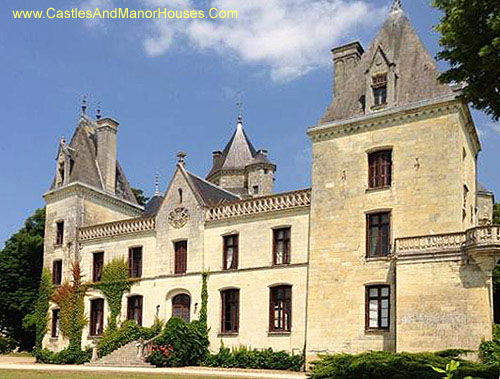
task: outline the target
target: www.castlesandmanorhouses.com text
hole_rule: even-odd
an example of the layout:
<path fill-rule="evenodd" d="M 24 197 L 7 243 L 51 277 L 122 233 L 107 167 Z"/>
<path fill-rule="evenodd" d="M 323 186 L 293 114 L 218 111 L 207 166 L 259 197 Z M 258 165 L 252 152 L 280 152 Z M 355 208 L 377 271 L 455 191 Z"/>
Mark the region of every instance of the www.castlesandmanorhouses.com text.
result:
<path fill-rule="evenodd" d="M 126 8 L 115 8 L 111 10 L 102 10 L 98 8 L 91 10 L 85 10 L 76 8 L 68 9 L 62 9 L 48 8 L 45 10 L 13 10 L 12 12 L 14 19 L 201 19 L 205 18 L 214 19 L 238 19 L 238 12 L 235 10 L 222 10 L 214 7 L 207 10 L 174 10 L 166 8 L 158 8 L 154 10 L 137 10 Z"/>

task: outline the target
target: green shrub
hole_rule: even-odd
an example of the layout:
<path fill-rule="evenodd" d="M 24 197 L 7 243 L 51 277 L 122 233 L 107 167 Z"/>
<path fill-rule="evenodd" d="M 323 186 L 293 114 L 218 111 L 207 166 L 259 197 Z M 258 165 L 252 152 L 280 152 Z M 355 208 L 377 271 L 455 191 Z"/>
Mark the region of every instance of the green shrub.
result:
<path fill-rule="evenodd" d="M 171 367 L 198 366 L 202 364 L 208 355 L 209 340 L 206 331 L 206 325 L 196 320 L 188 323 L 181 319 L 174 317 L 167 322 L 160 336 L 156 339 L 153 347 L 153 351 L 148 358 L 148 362 L 159 367 Z"/>
<path fill-rule="evenodd" d="M 233 349 L 226 348 L 222 345 L 217 354 L 210 355 L 205 363 L 207 366 L 214 367 L 237 368 L 262 369 L 281 370 L 287 370 L 300 371 L 304 363 L 303 356 L 290 354 L 285 351 L 279 351 L 275 352 L 271 348 L 263 350 L 250 349 L 244 346 Z"/>
<path fill-rule="evenodd" d="M 34 354 L 38 363 L 55 364 L 82 364 L 90 361 L 92 356 L 92 348 L 88 348 L 85 350 L 83 350 L 69 346 L 68 347 L 58 352 L 53 352 L 49 350 L 45 349 L 36 350 Z"/>
<path fill-rule="evenodd" d="M 5 354 L 9 353 L 13 350 L 15 349 L 17 344 L 15 340 L 9 337 L 0 336 L 0 354 Z"/>
<path fill-rule="evenodd" d="M 145 340 L 151 339 L 160 333 L 162 329 L 162 323 L 157 320 L 154 325 L 150 328 L 138 326 L 134 320 L 130 320 L 122 323 L 122 325 L 118 328 L 107 328 L 102 337 L 99 341 L 97 346 L 97 350 L 99 357 L 105 356 L 117 349 L 130 342 L 135 341 L 141 338 Z"/>
<path fill-rule="evenodd" d="M 486 364 L 500 365 L 500 325 L 496 324 L 493 327 L 493 339 L 490 341 L 485 341 L 480 344 L 479 349 L 479 355 L 482 362 Z"/>
<path fill-rule="evenodd" d="M 343 379 L 404 379 L 408 378 L 431 379 L 440 379 L 442 375 L 433 370 L 431 366 L 438 368 L 445 369 L 450 360 L 432 353 L 420 353 L 416 354 L 404 353 L 374 352 L 368 352 L 356 355 L 340 354 L 321 356 L 318 361 L 313 362 L 310 375 L 312 379 L 324 379 L 328 378 Z M 460 366 L 456 371 L 456 378 L 463 378 L 467 376 L 486 379 L 498 379 L 499 371 L 499 366 L 489 366 L 482 364 L 459 360 Z"/>

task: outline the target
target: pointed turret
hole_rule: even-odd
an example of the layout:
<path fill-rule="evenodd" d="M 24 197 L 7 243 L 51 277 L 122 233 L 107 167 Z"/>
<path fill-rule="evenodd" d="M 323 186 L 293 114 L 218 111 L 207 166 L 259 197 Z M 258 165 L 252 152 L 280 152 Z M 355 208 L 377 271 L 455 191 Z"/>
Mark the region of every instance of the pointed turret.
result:
<path fill-rule="evenodd" d="M 256 150 L 249 139 L 244 130 L 243 119 L 241 113 L 237 120 L 236 129 L 223 151 L 213 151 L 213 168 L 207 176 L 207 180 L 234 193 L 245 196 L 255 196 L 273 194 L 274 173 L 277 167 L 267 159 L 267 150 Z"/>

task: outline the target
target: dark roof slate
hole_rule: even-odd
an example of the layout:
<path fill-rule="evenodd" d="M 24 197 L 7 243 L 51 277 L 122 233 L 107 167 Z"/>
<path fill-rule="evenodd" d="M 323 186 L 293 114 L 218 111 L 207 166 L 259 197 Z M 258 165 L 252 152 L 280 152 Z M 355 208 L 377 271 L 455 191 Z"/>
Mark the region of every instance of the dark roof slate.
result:
<path fill-rule="evenodd" d="M 216 205 L 225 202 L 239 200 L 240 198 L 239 196 L 217 186 L 207 181 L 188 171 L 183 168 L 187 178 L 191 185 L 193 189 L 199 196 L 205 205 L 208 206 Z"/>
<path fill-rule="evenodd" d="M 159 195 L 154 195 L 148 202 L 145 207 L 145 209 L 143 213 L 143 217 L 151 217 L 156 216 L 161 206 L 163 200 L 163 196 Z"/>
<path fill-rule="evenodd" d="M 73 168 L 70 174 L 69 183 L 80 182 L 88 185 L 100 190 L 104 188 L 99 172 L 97 161 L 97 145 L 94 121 L 85 115 L 82 115 L 70 142 L 66 147 L 71 155 L 74 162 Z M 131 189 L 130 185 L 122 168 L 117 160 L 116 175 L 116 186 L 115 193 L 117 197 L 137 205 L 137 201 Z M 50 190 L 54 189 L 56 185 L 56 180 L 54 177 Z M 61 145 L 58 150 L 61 151 Z"/>
<path fill-rule="evenodd" d="M 396 102 L 395 106 L 402 106 L 421 101 L 452 94 L 453 90 L 450 86 L 443 84 L 438 81 L 439 72 L 435 61 L 429 54 L 403 11 L 399 9 L 390 13 L 369 49 L 364 53 L 349 78 L 347 78 L 330 105 L 321 119 L 320 124 L 341 120 L 365 114 L 359 100 L 366 92 L 367 81 L 365 77 L 379 48 L 382 50 L 389 63 L 393 64 L 398 77 Z"/>

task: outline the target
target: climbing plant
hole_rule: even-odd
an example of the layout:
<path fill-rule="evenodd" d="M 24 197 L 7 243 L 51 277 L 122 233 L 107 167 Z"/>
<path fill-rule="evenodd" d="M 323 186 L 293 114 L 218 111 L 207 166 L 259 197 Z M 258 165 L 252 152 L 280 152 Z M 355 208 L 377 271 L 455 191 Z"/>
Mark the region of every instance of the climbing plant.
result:
<path fill-rule="evenodd" d="M 43 268 L 38 292 L 38 296 L 33 313 L 27 315 L 24 320 L 23 323 L 26 328 L 34 326 L 35 330 L 35 350 L 39 350 L 42 349 L 42 341 L 47 331 L 47 327 L 49 319 L 48 313 L 50 304 L 50 300 L 54 290 L 52 285 L 51 274 L 47 268 Z"/>
<path fill-rule="evenodd" d="M 86 293 L 87 287 L 82 284 L 82 280 L 81 269 L 79 263 L 74 263 L 72 267 L 72 282 L 67 280 L 57 288 L 51 300 L 60 307 L 60 329 L 62 334 L 69 339 L 69 350 L 81 351 L 82 331 L 88 321 L 84 312 L 84 298 Z"/>
<path fill-rule="evenodd" d="M 108 303 L 110 310 L 110 315 L 108 321 L 108 329 L 113 330 L 117 328 L 117 320 L 120 314 L 123 294 L 131 290 L 132 282 L 129 278 L 129 271 L 128 264 L 124 258 L 116 258 L 104 266 L 102 276 L 101 283 L 91 285 L 102 292 Z"/>
<path fill-rule="evenodd" d="M 204 271 L 202 274 L 202 278 L 201 299 L 201 304 L 199 320 L 201 324 L 203 324 L 206 329 L 208 324 L 207 322 L 207 318 L 208 296 L 208 291 L 207 284 L 209 275 L 209 271 Z"/>

